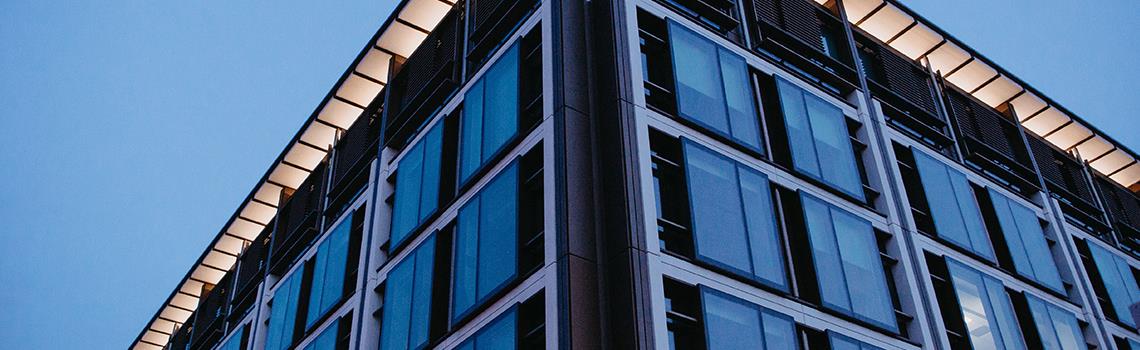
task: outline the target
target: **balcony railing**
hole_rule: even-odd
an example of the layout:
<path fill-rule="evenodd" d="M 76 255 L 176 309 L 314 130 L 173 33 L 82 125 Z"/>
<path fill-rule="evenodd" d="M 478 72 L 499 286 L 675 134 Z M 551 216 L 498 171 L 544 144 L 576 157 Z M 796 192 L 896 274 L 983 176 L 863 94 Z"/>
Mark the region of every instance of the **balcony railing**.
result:
<path fill-rule="evenodd" d="M 198 307 L 194 313 L 195 318 L 191 344 L 191 349 L 209 349 L 224 336 L 224 329 L 231 291 L 232 273 L 222 278 L 219 283 L 203 291 L 204 297 L 200 299 Z"/>
<path fill-rule="evenodd" d="M 334 148 L 329 196 L 330 207 L 337 207 L 339 203 L 349 200 L 359 190 L 367 176 L 360 176 L 369 169 L 369 165 L 376 156 L 380 131 L 380 120 L 379 113 L 366 110 L 341 136 Z"/>
<path fill-rule="evenodd" d="M 1097 185 L 1097 189 L 1102 198 L 1108 215 L 1112 222 L 1115 229 L 1117 242 L 1122 249 L 1140 257 L 1140 197 L 1128 190 L 1115 184 L 1112 180 L 1101 177 L 1097 177 L 1094 181 Z"/>
<path fill-rule="evenodd" d="M 1034 135 L 1027 135 L 1027 139 L 1040 171 L 1041 176 L 1050 191 L 1061 203 L 1063 213 L 1077 223 L 1098 231 L 1106 229 L 1106 225 L 1101 218 L 1102 214 L 1083 169 L 1081 162 L 1069 154 L 1057 149 L 1046 141 Z"/>
<path fill-rule="evenodd" d="M 455 92 L 461 81 L 461 36 L 463 25 L 463 5 L 458 5 L 448 13 L 415 51 L 402 62 L 394 62 L 395 74 L 386 88 L 388 94 L 385 109 L 387 128 L 385 133 L 386 139 L 403 139 L 419 127 L 429 114 L 438 108 L 443 100 Z"/>
<path fill-rule="evenodd" d="M 175 331 L 165 349 L 170 350 L 187 350 L 190 344 L 191 338 L 191 334 L 193 330 L 193 320 L 195 315 L 191 314 L 187 321 L 179 326 Z"/>
<path fill-rule="evenodd" d="M 751 0 L 747 5 L 752 26 L 753 39 L 752 48 L 769 53 L 829 85 L 839 89 L 841 93 L 846 93 L 856 88 L 858 84 L 858 76 L 854 68 L 842 22 L 831 10 L 820 6 L 809 0 Z"/>
<path fill-rule="evenodd" d="M 1012 118 L 982 103 L 952 87 L 946 87 L 944 96 L 948 112 L 958 127 L 958 140 L 966 160 L 1000 182 L 1010 186 L 1026 195 L 1034 193 L 1039 189 L 1028 151 L 1021 139 L 1021 130 Z"/>
<path fill-rule="evenodd" d="M 471 7 L 470 16 L 467 25 L 468 50 L 466 56 L 468 63 L 468 75 L 472 74 L 479 69 L 486 60 L 489 53 L 502 42 L 505 37 L 518 26 L 518 24 L 537 4 L 537 0 L 468 0 L 467 4 Z"/>
<path fill-rule="evenodd" d="M 266 254 L 268 250 L 270 236 L 273 230 L 274 226 L 271 222 L 250 244 L 239 257 L 237 264 L 231 272 L 235 277 L 233 292 L 231 298 L 231 325 L 237 325 L 236 318 L 240 318 L 252 307 L 257 295 L 258 286 L 264 279 L 266 264 Z"/>
<path fill-rule="evenodd" d="M 327 162 L 322 162 L 311 172 L 309 176 L 291 195 L 283 191 L 281 203 L 285 203 L 280 207 L 277 215 L 276 228 L 271 239 L 269 264 L 271 273 L 280 274 L 296 259 L 298 254 L 317 236 L 319 221 L 323 208 L 322 198 L 324 198 Z"/>
<path fill-rule="evenodd" d="M 872 38 L 861 33 L 856 33 L 857 43 L 860 47 L 862 68 L 868 79 L 869 89 L 884 107 L 884 112 L 891 123 L 927 143 L 939 149 L 948 149 L 953 143 L 949 127 L 939 114 L 935 94 L 935 84 L 930 73 L 911 59 Z"/>

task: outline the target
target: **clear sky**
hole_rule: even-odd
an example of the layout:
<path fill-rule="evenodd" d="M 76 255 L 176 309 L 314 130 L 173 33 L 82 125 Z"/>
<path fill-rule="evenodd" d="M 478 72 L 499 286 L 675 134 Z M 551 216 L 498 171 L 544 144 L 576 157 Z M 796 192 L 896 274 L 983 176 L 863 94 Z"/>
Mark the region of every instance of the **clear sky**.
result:
<path fill-rule="evenodd" d="M 131 342 L 261 175 L 385 18 L 396 0 L 258 1 L 167 1 L 73 0 L 64 4 L 31 0 L 0 0 L 0 155 L 0 313 L 0 347 L 16 349 L 121 349 Z M 1140 49 L 1134 35 L 1140 31 L 1140 3 L 1129 0 L 1072 1 L 1066 0 L 914 0 L 907 3 L 931 20 L 1134 149 L 1140 149 L 1140 134 L 1134 124 L 1140 114 L 1140 96 L 1133 87 L 1140 78 Z"/>

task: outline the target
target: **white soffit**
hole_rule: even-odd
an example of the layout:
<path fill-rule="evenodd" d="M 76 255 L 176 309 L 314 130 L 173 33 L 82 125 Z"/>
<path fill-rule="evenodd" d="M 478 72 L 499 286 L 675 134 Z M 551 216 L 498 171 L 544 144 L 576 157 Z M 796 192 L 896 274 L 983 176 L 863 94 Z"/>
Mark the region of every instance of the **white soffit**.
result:
<path fill-rule="evenodd" d="M 868 0 L 844 0 L 843 4 L 849 19 L 861 29 L 905 55 L 915 59 L 925 58 L 933 70 L 944 77 L 947 81 L 991 107 L 997 107 L 1008 101 L 1026 129 L 1044 138 L 1055 146 L 1066 151 L 1075 149 L 1080 157 L 1089 163 L 1092 168 L 1128 188 L 1140 179 L 1140 170 L 1135 155 L 1124 147 L 1113 143 L 1107 136 L 1097 134 L 1096 130 L 1065 112 L 1063 108 L 1045 98 L 993 64 L 935 28 L 896 1 Z M 815 0 L 823 5 L 829 1 Z"/>

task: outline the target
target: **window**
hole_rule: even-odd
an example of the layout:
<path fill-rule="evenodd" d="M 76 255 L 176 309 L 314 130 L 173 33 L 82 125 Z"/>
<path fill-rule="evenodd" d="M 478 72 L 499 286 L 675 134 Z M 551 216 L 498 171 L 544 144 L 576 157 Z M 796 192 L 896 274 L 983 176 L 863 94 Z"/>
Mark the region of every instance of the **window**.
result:
<path fill-rule="evenodd" d="M 697 259 L 782 290 L 788 290 L 781 243 L 777 231 L 769 184 L 767 176 L 687 140 L 684 144 L 685 166 L 691 215 L 694 246 Z"/>
<path fill-rule="evenodd" d="M 1035 331 L 1038 335 L 1041 347 L 1048 349 L 1073 350 L 1086 349 L 1084 337 L 1075 315 L 1061 308 L 1045 302 L 1033 296 L 1025 295 L 1026 301 L 1035 327 Z"/>
<path fill-rule="evenodd" d="M 298 330 L 297 316 L 301 311 L 300 295 L 305 266 L 304 264 L 291 275 L 285 279 L 275 291 L 271 303 L 271 307 L 266 344 L 266 350 L 282 350 L 287 349 L 297 340 Z"/>
<path fill-rule="evenodd" d="M 787 140 L 790 150 L 791 162 L 795 170 L 834 187 L 859 200 L 864 200 L 865 195 L 862 186 L 862 179 L 847 125 L 847 120 L 841 109 L 783 79 L 777 78 L 776 82 Z"/>
<path fill-rule="evenodd" d="M 828 338 L 831 350 L 882 350 L 881 348 L 870 345 L 837 333 L 828 331 Z"/>
<path fill-rule="evenodd" d="M 351 314 L 347 314 L 328 326 L 312 341 L 304 347 L 304 350 L 348 350 L 351 330 Z"/>
<path fill-rule="evenodd" d="M 248 324 L 237 329 L 226 342 L 221 345 L 217 350 L 243 350 L 247 347 L 248 341 L 249 326 Z"/>
<path fill-rule="evenodd" d="M 926 207 L 929 211 L 935 235 L 951 243 L 992 261 L 995 256 L 987 235 L 982 217 L 970 183 L 963 174 L 920 151 L 912 150 L 916 167 L 921 181 L 923 195 L 926 199 Z"/>
<path fill-rule="evenodd" d="M 1136 274 L 1131 266 L 1122 258 L 1096 244 L 1087 244 L 1104 292 L 1099 294 L 1103 294 L 1107 300 L 1107 304 L 1102 301 L 1102 308 L 1108 316 L 1130 327 L 1136 328 L 1137 324 L 1128 307 L 1140 301 L 1140 288 L 1137 284 Z M 1094 273 L 1090 270 L 1090 275 Z"/>
<path fill-rule="evenodd" d="M 459 177 L 460 183 L 465 183 L 479 168 L 502 150 L 506 145 L 519 131 L 520 108 L 519 99 L 519 45 L 513 45 L 487 70 L 486 75 L 472 85 L 464 97 L 464 107 L 461 115 Z"/>
<path fill-rule="evenodd" d="M 544 230 L 543 173 L 542 142 L 533 146 L 528 152 L 509 164 L 492 179 L 476 194 L 460 208 L 454 224 L 454 246 L 451 278 L 453 291 L 450 301 L 451 309 L 450 320 L 452 325 L 459 323 L 513 283 L 538 269 L 544 261 Z"/>
<path fill-rule="evenodd" d="M 676 103 L 679 116 L 740 143 L 755 151 L 762 152 L 764 148 L 748 66 L 742 58 L 685 28 L 678 23 L 669 21 L 669 32 L 676 85 Z"/>
<path fill-rule="evenodd" d="M 705 329 L 705 336 L 709 349 L 769 349 L 773 350 L 794 349 L 798 347 L 794 322 L 792 318 L 775 312 L 721 292 L 702 286 L 701 291 Z"/>
<path fill-rule="evenodd" d="M 512 308 L 494 320 L 488 325 L 481 329 L 474 335 L 456 348 L 463 350 L 509 350 L 517 348 L 517 317 L 516 309 Z"/>
<path fill-rule="evenodd" d="M 890 291 L 874 231 L 870 222 L 801 192 L 800 197 L 820 295 L 824 306 L 893 332 L 898 332 Z"/>
<path fill-rule="evenodd" d="M 392 269 L 385 282 L 380 350 L 419 349 L 425 346 L 431 341 L 432 303 L 437 286 L 433 286 L 433 278 L 436 244 L 436 235 L 429 237 L 414 251 Z"/>
<path fill-rule="evenodd" d="M 965 322 L 965 331 L 974 349 L 1025 349 L 1013 309 L 1002 282 L 949 259 L 946 263 L 962 318 Z"/>
<path fill-rule="evenodd" d="M 1064 288 L 1057 267 L 1045 238 L 1045 233 L 1036 214 L 1030 209 L 991 189 L 988 193 L 1000 225 L 999 225 L 1013 265 L 1018 274 L 1039 282 L 1055 291 L 1064 293 Z"/>
<path fill-rule="evenodd" d="M 395 200 L 392 217 L 391 237 L 389 241 L 389 251 L 395 251 L 416 228 L 435 212 L 439 203 L 440 191 L 443 138 L 443 120 L 428 131 L 420 142 L 410 148 L 398 164 L 396 177 Z"/>
<path fill-rule="evenodd" d="M 355 212 L 344 219 L 328 236 L 319 246 L 313 260 L 309 262 L 312 274 L 310 287 L 308 295 L 308 303 L 306 321 L 306 329 L 313 327 L 318 321 L 343 299 L 345 295 L 352 290 L 346 286 L 355 284 L 355 280 L 350 281 L 346 278 L 350 263 L 355 266 L 355 259 L 350 259 L 350 251 L 352 231 L 355 216 L 360 214 Z"/>

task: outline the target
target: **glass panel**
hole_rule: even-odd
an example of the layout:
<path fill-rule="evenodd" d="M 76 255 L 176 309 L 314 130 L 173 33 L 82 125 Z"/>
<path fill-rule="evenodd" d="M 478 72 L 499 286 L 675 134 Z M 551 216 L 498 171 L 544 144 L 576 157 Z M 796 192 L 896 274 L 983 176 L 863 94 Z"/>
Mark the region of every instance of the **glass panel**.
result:
<path fill-rule="evenodd" d="M 716 45 L 675 23 L 670 21 L 669 31 L 676 83 L 677 112 L 683 117 L 715 130 L 727 133 L 729 128 L 723 90 L 724 86 L 721 80 Z"/>
<path fill-rule="evenodd" d="M 297 313 L 297 307 L 304 271 L 304 266 L 298 269 L 284 281 L 280 282 L 280 286 L 275 290 L 271 310 L 266 345 L 266 350 L 282 350 L 292 345 L 294 338 Z"/>
<path fill-rule="evenodd" d="M 433 268 L 435 256 L 435 235 L 425 240 L 417 250 L 414 257 L 415 269 L 413 280 L 410 286 L 413 292 L 410 319 L 409 349 L 417 349 L 428 343 L 430 326 L 431 304 L 433 292 Z M 410 255 L 407 259 L 413 259 Z"/>
<path fill-rule="evenodd" d="M 757 116 L 750 75 L 744 59 L 724 49 L 719 49 L 720 67 L 720 72 L 723 77 L 724 90 L 728 114 L 728 119 L 732 137 L 738 141 L 755 149 L 763 150 L 759 121 Z"/>
<path fill-rule="evenodd" d="M 511 350 L 517 348 L 517 310 L 512 308 L 492 322 L 491 324 L 485 326 L 469 339 L 459 346 L 458 349 L 479 350 Z"/>
<path fill-rule="evenodd" d="M 517 133 L 519 117 L 519 76 L 519 52 L 518 45 L 514 45 L 508 49 L 486 73 L 486 85 L 484 110 L 483 139 L 481 163 L 488 161 L 494 155 Z"/>
<path fill-rule="evenodd" d="M 482 163 L 482 151 L 484 104 L 484 80 L 480 79 L 471 85 L 464 98 L 464 106 L 461 112 L 461 127 L 459 165 L 460 183 L 464 183 Z"/>
<path fill-rule="evenodd" d="M 455 289 L 453 297 L 453 321 L 462 317 L 471 309 L 490 295 L 496 292 L 517 275 L 518 243 L 517 223 L 518 209 L 518 167 L 516 162 L 504 170 L 460 210 L 457 225 L 455 272 Z M 479 210 L 486 207 L 490 210 Z"/>
<path fill-rule="evenodd" d="M 685 153 L 686 173 L 691 201 L 693 233 L 696 253 L 699 258 L 748 276 L 752 276 L 752 266 L 744 218 L 741 212 L 742 206 L 735 164 L 729 160 L 705 149 L 686 142 Z"/>
<path fill-rule="evenodd" d="M 796 170 L 826 183 L 860 200 L 864 198 L 861 180 L 846 124 L 846 118 L 839 108 L 801 89 L 797 86 L 777 77 L 777 83 L 793 164 Z"/>
<path fill-rule="evenodd" d="M 893 307 L 874 231 L 869 222 L 832 207 L 832 214 L 845 277 L 847 277 L 847 283 L 854 313 L 889 329 L 894 330 L 896 326 Z"/>
<path fill-rule="evenodd" d="M 768 179 L 765 175 L 744 166 L 737 165 L 740 181 L 741 195 L 744 205 L 744 214 L 747 222 L 749 246 L 751 252 L 753 271 L 757 278 L 783 290 L 787 290 L 787 284 L 784 263 L 784 256 L 780 238 L 776 225 L 776 217 L 771 198 L 771 191 Z"/>
<path fill-rule="evenodd" d="M 424 148 L 422 142 L 412 147 L 403 158 L 399 161 L 396 176 L 395 201 L 393 211 L 392 225 L 389 243 L 390 249 L 398 246 L 419 223 L 419 214 L 423 168 L 423 160 Z"/>
<path fill-rule="evenodd" d="M 1001 284 L 1002 283 L 954 261 L 948 259 L 947 263 L 971 344 L 975 350 L 1004 349 L 1023 349 L 1017 323 L 1012 316 L 1012 308 Z"/>
<path fill-rule="evenodd" d="M 844 335 L 829 331 L 828 335 L 832 350 L 882 350 L 881 348 L 867 344 Z"/>
<path fill-rule="evenodd" d="M 812 197 L 805 195 L 801 195 L 807 229 L 812 250 L 814 267 L 818 280 L 821 297 L 824 304 L 834 309 L 850 312 L 850 301 L 843 269 L 835 236 L 830 210 L 826 204 Z"/>
<path fill-rule="evenodd" d="M 442 145 L 442 121 L 427 132 L 423 139 L 411 148 L 398 164 L 395 202 L 393 210 L 391 237 L 389 245 L 391 250 L 400 245 L 416 227 L 422 223 L 435 211 L 438 204 Z"/>
<path fill-rule="evenodd" d="M 972 188 L 964 175 L 920 151 L 914 150 L 913 152 L 917 168 L 937 235 L 953 244 L 971 251 L 992 261 L 993 253 Z"/>
<path fill-rule="evenodd" d="M 499 151 L 517 134 L 519 125 L 519 58 L 518 45 L 513 45 L 489 68 L 485 75 L 472 85 L 465 96 L 461 122 L 459 180 L 464 184 L 472 174 Z"/>
<path fill-rule="evenodd" d="M 385 281 L 385 289 L 381 336 L 381 350 L 391 350 L 416 349 L 428 342 L 429 321 L 432 293 L 433 271 L 435 247 L 435 235 L 428 238 L 414 251 L 392 269 Z"/>
<path fill-rule="evenodd" d="M 703 295 L 705 327 L 708 349 L 762 349 L 765 344 L 761 316 L 757 309 L 743 301 L 735 298 L 729 299 L 719 293 L 711 292 L 706 289 Z"/>
<path fill-rule="evenodd" d="M 413 288 L 409 288 L 413 283 L 416 270 L 414 255 L 410 256 L 397 264 L 389 273 L 385 281 L 385 287 L 380 345 L 380 350 L 396 350 L 409 348 L 409 334 L 411 328 L 410 317 L 412 310 Z"/>
<path fill-rule="evenodd" d="M 476 196 L 459 211 L 457 220 L 456 231 L 455 263 L 453 301 L 453 319 L 458 319 L 463 313 L 474 305 L 476 300 L 476 283 L 479 229 L 479 219 L 480 203 Z"/>
<path fill-rule="evenodd" d="M 846 123 L 846 118 L 843 114 L 841 109 L 819 98 L 804 92 L 807 109 L 809 114 L 811 130 L 816 144 L 816 153 L 818 158 L 823 180 L 858 199 L 863 199 L 862 182 L 858 170 Z"/>
<path fill-rule="evenodd" d="M 331 324 L 327 327 L 311 342 L 303 349 L 307 350 L 335 350 L 339 325 L 339 321 Z"/>
<path fill-rule="evenodd" d="M 1019 274 L 1037 281 L 1056 291 L 1064 291 L 1058 270 L 1045 238 L 1045 234 L 1036 215 L 1032 210 L 991 189 L 989 193 L 1000 224 L 1002 233 L 1014 262 L 1015 268 Z"/>
<path fill-rule="evenodd" d="M 777 84 L 793 163 L 797 171 L 810 175 L 817 178 L 822 178 L 822 174 L 819 168 L 819 161 L 817 157 L 807 110 L 804 102 L 803 93 L 798 87 L 784 80 L 776 78 Z"/>
<path fill-rule="evenodd" d="M 246 327 L 239 327 L 230 337 L 218 350 L 242 350 L 242 341 L 245 336 Z"/>
<path fill-rule="evenodd" d="M 764 336 L 766 349 L 771 350 L 796 350 L 798 346 L 794 321 L 789 317 L 785 315 L 779 314 L 773 311 L 765 309 L 761 311 L 764 329 Z"/>
<path fill-rule="evenodd" d="M 1026 295 L 1029 307 L 1041 341 L 1044 348 L 1049 349 L 1076 350 L 1085 348 L 1085 342 L 1076 317 L 1071 313 L 1053 305 L 1047 303 L 1031 295 Z"/>
<path fill-rule="evenodd" d="M 1140 301 L 1140 292 L 1130 267 L 1123 258 L 1118 257 L 1107 250 L 1093 243 L 1088 243 L 1091 253 L 1096 266 L 1101 276 L 1111 304 L 1119 321 L 1129 326 L 1135 327 L 1136 323 L 1130 313 L 1129 306 Z"/>
<path fill-rule="evenodd" d="M 417 224 L 421 224 L 432 214 L 436 211 L 438 205 L 440 182 L 442 149 L 443 123 L 442 120 L 430 130 L 429 130 L 423 141 L 425 145 L 422 176 L 420 190 L 420 197 Z"/>
<path fill-rule="evenodd" d="M 318 319 L 329 311 L 341 299 L 344 294 L 345 277 L 347 265 L 351 225 L 353 221 L 351 214 L 339 224 L 320 246 L 314 264 L 313 279 L 310 291 L 306 326 L 311 328 Z"/>
<path fill-rule="evenodd" d="M 481 211 L 480 221 L 477 290 L 478 299 L 485 298 L 499 289 L 516 275 L 518 236 L 517 232 L 518 194 L 518 175 L 517 166 L 511 166 L 500 174 L 483 190 L 480 196 L 483 208 L 495 208 Z"/>

